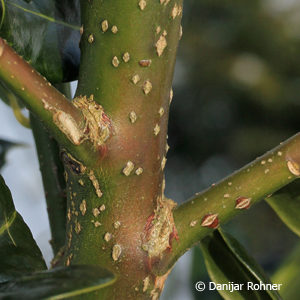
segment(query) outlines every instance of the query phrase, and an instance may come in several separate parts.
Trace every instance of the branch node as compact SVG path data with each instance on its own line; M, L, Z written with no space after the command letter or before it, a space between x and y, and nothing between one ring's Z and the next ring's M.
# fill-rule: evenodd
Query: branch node
M93 95L88 98L85 96L80 96L75 98L72 103L77 108L83 113L85 125L82 131L83 138L81 142L84 140L90 140L96 149L103 147L105 143L112 134L112 124L110 118L106 114L102 106L95 102Z

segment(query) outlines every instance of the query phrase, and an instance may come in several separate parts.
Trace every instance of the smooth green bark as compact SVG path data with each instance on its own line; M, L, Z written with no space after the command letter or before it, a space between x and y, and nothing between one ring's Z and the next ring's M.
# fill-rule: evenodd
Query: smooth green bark
M81 160L81 172L72 172L70 157L65 153L65 164L68 175L68 204L67 249L66 264L83 263L98 264L106 267L117 275L118 279L114 286L102 291L102 299L148 299L159 295L166 277L160 280L152 273L152 263L160 257L153 258L143 247L149 237L146 229L148 221L151 228L156 217L151 221L155 211L159 210L160 201L165 205L163 201L163 171L165 162L167 126L172 81L177 45L179 41L182 1L170 1L165 5L157 1L120 1L81 1L83 34L81 41L81 49L82 53L78 88L75 95L89 98L102 105L103 110L111 124L109 137L103 146L97 148L98 157L92 167ZM100 198L97 186L101 191Z

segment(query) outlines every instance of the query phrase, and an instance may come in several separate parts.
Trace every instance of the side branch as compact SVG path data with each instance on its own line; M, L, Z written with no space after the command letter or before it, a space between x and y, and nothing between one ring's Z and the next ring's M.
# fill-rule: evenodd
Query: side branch
M248 208L258 201L270 196L279 189L293 181L300 176L300 135L299 133L278 146L226 178L202 192L197 194L189 200L174 210L174 218L179 238L179 242L173 241L172 253L165 253L165 257L161 261L157 269L159 273L164 273L171 267L180 256L214 229L220 224L224 223L240 212Z
M60 144L69 149L81 143L82 131L84 127L84 119L82 113L69 101L44 78L37 72L25 61L0 37L0 80L10 89L23 100L28 109L36 115L40 120L42 120L52 135L58 140Z

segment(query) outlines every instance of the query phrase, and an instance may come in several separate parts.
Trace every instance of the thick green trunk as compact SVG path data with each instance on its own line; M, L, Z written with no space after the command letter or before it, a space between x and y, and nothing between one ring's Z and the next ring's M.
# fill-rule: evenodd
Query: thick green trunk
M101 265L113 271L118 277L116 284L102 291L105 295L104 299L156 299L159 295L166 277L157 277L153 272L153 265L159 261L162 253L170 251L172 239L177 236L172 214L173 202L163 196L163 172L167 149L166 140L169 105L172 94L171 87L177 45L180 37L180 24L182 9L182 1L130 1L116 0L114 1L81 1L83 30L81 42L82 57L77 94L74 104L82 109L87 120L87 134L93 144L93 152L88 160L84 161L67 153L63 154L67 177L68 215L66 264L85 263ZM96 294L90 297L99 298Z

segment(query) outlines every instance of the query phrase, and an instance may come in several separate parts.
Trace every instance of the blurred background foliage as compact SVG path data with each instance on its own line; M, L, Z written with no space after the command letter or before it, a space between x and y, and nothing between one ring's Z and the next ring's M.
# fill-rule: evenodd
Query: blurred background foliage
M180 44L174 83L174 99L171 106L169 126L169 143L171 147L168 157L166 175L168 196L181 202L256 158L299 131L300 91L300 2L289 0L238 0L190 0L185 2L183 21L183 37ZM224 226L230 232L241 242L263 267L269 275L272 275L285 258L293 249L298 241L297 236L287 229L265 202L261 202L250 210L245 212ZM201 280L205 282L209 281L204 265L200 249L195 248L190 263L192 269L189 282L189 291L194 292L193 299L221 299L217 292L200 293L195 291L194 283ZM173 292L181 281L183 272L175 273L169 280L163 299L178 299Z

